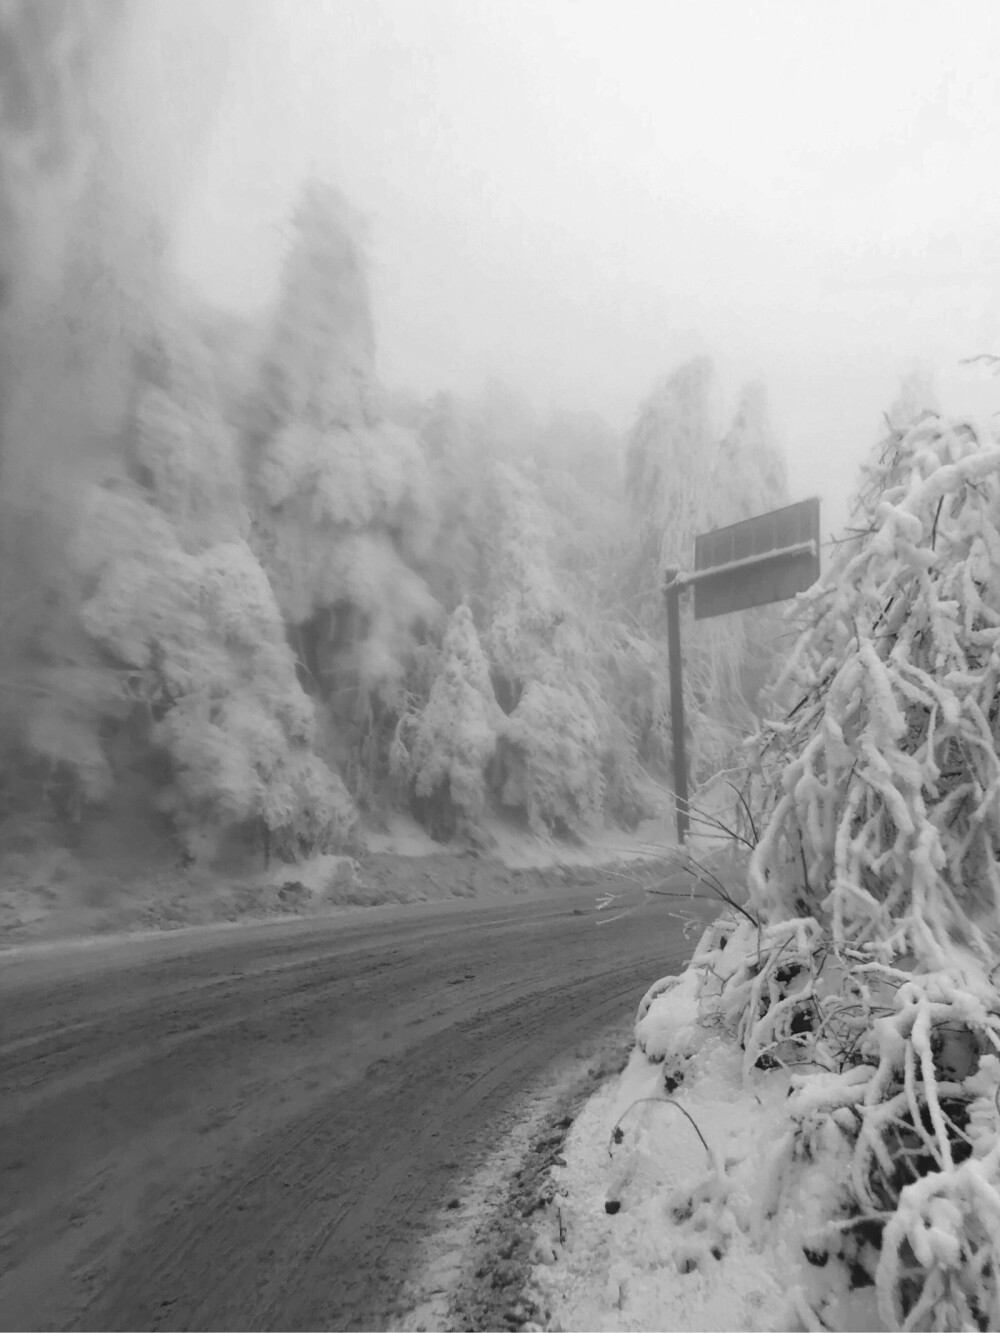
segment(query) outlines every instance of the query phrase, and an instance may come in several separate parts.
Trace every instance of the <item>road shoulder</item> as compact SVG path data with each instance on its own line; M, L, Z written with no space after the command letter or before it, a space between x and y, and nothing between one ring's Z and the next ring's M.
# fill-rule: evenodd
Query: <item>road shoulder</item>
M547 1312L539 1308L528 1289L533 1268L538 1261L538 1222L543 1214L559 1212L552 1167L563 1164L562 1148L575 1119L590 1097L624 1068L632 1038L631 1014L626 1014L559 1060L508 1113L498 1131L498 1144L441 1213L436 1227L420 1246L419 1257L401 1294L400 1312L391 1327L397 1331L515 1329L544 1322Z

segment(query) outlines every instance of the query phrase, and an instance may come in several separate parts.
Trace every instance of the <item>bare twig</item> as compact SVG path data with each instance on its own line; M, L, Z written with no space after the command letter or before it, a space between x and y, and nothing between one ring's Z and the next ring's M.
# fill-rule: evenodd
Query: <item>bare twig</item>
M609 1157L613 1157L613 1146L622 1142L623 1133L620 1129L621 1123L631 1110L636 1106L643 1103L649 1103L673 1106L683 1114L691 1124L703 1145L710 1160L714 1160L712 1152L695 1120L683 1106L673 1098L643 1097L637 1099L628 1106L613 1126L609 1140Z

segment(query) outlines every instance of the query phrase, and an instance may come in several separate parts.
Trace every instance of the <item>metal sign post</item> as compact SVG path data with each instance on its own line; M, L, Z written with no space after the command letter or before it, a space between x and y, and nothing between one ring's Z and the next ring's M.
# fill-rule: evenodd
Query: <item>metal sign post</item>
M687 586L695 587L695 619L701 619L791 598L813 584L819 577L819 499L814 498L696 537L695 571L686 575L672 569L665 572L673 762L678 843L683 847L689 830L689 808L683 696L683 673L680 619L680 598Z
M665 596L667 613L668 649L672 742L677 834L679 845L684 846L689 826L686 750L684 728L683 678L680 620L680 597L684 587L678 581L679 570L668 570L666 574Z

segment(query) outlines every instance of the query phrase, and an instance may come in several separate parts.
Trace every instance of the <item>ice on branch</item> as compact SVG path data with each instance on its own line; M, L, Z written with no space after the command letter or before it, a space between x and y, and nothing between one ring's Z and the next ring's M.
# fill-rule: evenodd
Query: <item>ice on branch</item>
M825 576L800 606L811 622L793 652L783 683L794 702L783 719L769 724L759 739L760 764L775 792L774 809L752 865L752 887L758 902L770 915L815 914L829 921L835 940L856 945L876 940L891 954L908 953L936 968L953 962L955 941L988 958L1000 924L1000 690L1000 446L991 430L925 417L903 434L893 434L870 471L857 518L861 536L842 545Z

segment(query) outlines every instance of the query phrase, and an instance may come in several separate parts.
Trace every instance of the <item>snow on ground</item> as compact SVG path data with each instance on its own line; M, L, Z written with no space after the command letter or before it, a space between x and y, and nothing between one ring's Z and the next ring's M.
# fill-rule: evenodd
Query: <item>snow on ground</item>
M618 828L596 827L590 831L585 842L578 843L532 834L508 820L492 817L484 822L485 854L512 869L606 864L619 858L627 860L666 854L676 847L673 809L665 806L662 814L642 822L631 833ZM442 844L433 841L427 831L411 817L402 813L393 813L377 828L365 829L367 849L374 853L414 857L442 854Z
M556 890L564 884L591 883L608 892L617 912L640 905L656 875L654 866L632 864L642 859L662 861L671 846L602 830L591 844L579 845L538 838L522 830L505 829L495 848L480 851L434 843L414 821L399 815L383 830L368 834L368 850L358 858L319 855L294 864L274 861L265 869L260 856L245 848L217 867L181 866L175 852L153 845L107 854L34 845L23 852L0 849L0 948L35 940L198 926L275 917L325 915L357 907L461 898L485 901Z
M784 1069L755 1070L744 1080L744 1053L722 1026L699 1022L698 978L693 970L653 986L640 1008L636 1045L621 1079L604 1086L587 1104L567 1137L564 1168L554 1168L557 1196L539 1235L531 1296L548 1314L548 1329L656 1330L837 1328L882 1329L873 1286L857 1286L838 1256L812 1255L823 1266L812 1266L803 1248L829 1215L849 1163L836 1144L776 1176L778 1160L787 1161L791 1075Z
M439 844L410 816L398 812L363 831L367 850L359 858L320 856L294 864L275 862L265 869L260 855L236 842L214 868L181 865L171 844L135 833L126 839L91 836L88 844L74 850L54 846L37 830L0 849L0 947L35 940L198 926L279 916L324 914L349 908L460 897L481 899L517 895L553 887L589 872L609 894L607 918L640 905L656 877L649 864L675 858L674 817L669 793L656 792L661 812L632 831L595 826L585 843L538 836L509 820L493 817L487 824L482 848ZM695 858L712 858L720 840L701 836L688 842ZM706 918L701 908L692 914L700 924Z
M426 829L409 816L394 811L376 827L365 828L365 841L368 848L373 853L412 857L432 855L441 852L441 844L434 841Z
M699 1077L676 1098L694 1118L710 1146L746 1168L730 1173L732 1193L724 1205L709 1187L686 1223L673 1220L669 1201L685 1198L708 1183L709 1159L695 1131L675 1107L661 1100L663 1071L636 1051L618 1084L606 1085L587 1105L566 1139L566 1168L556 1168L557 1202L566 1241L550 1233L535 1280L553 1329L760 1329L772 1327L786 1301L783 1278L791 1263L782 1237L775 1236L762 1254L738 1222L750 1212L753 1152L761 1136L772 1131L780 1113L781 1089L769 1088L760 1103L740 1090L739 1061L712 1040L699 1053ZM609 1154L610 1131L621 1117L624 1140ZM612 1216L606 1210L607 1202L621 1206Z

